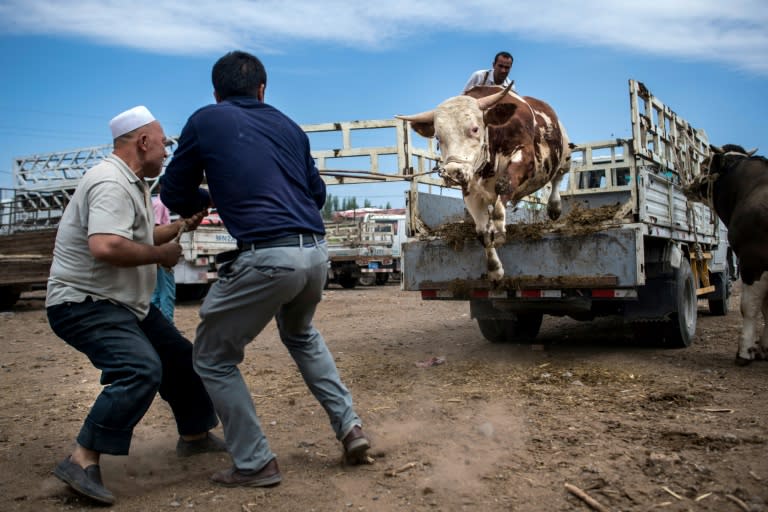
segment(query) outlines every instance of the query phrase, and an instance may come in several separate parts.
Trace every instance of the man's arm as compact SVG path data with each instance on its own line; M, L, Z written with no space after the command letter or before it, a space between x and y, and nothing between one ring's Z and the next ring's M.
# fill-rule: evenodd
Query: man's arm
M468 90L482 82L482 74L486 72L481 70L473 73L469 78L465 86L464 85L463 93L466 93Z
M319 173L311 153L309 140L306 136L306 150L307 168L309 175L309 190L317 206L318 210L322 209L327 198L327 190L326 185Z
M203 178L204 170L198 146L196 133L191 118L184 127L178 141L178 146L161 179L161 200L170 210L179 214L184 217L191 217L197 213L211 206L211 200L208 191L200 187Z
M133 241L118 235L110 234L95 234L88 237L89 249L94 258L118 267L133 267L150 264L158 264L168 267L174 267L181 255L181 247L176 241L154 246Z
M208 213L207 209L199 212L193 216L185 219L181 218L169 224L161 225L155 225L153 233L153 237L155 245L160 245L166 243L175 239L180 231L193 231L198 227L203 219Z

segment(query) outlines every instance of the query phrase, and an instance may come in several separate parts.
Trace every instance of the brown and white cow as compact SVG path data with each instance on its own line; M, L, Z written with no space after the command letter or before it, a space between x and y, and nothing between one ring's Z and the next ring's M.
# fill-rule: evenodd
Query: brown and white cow
M685 191L689 199L703 202L713 208L728 229L728 241L739 261L739 270L743 284L741 302L741 311L743 319L742 333L736 360L737 365L745 365L756 359L768 359L768 160L761 156L752 156L757 150L747 151L741 146L728 144L722 147L710 146L712 152L701 175L695 178ZM765 323L760 334L760 315L761 311Z
M556 220L562 211L559 190L561 178L569 170L570 148L566 133L553 109L546 103L535 98L521 96L513 91L496 87L475 87L464 95L449 98L433 110L418 114L396 117L409 121L416 132L425 137L437 137L442 159L439 173L447 184L461 186L466 207L473 219L478 236L485 249L489 279L496 281L503 277L504 270L495 250L505 242L505 207L508 200L513 203L551 183L552 188L548 201L548 216Z

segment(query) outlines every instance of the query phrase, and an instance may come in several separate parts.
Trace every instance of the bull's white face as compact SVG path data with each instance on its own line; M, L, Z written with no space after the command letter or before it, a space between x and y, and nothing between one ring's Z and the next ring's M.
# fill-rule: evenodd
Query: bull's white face
M467 96L458 96L445 101L436 108L434 115L434 124L435 136L439 144L444 172L447 176L461 184L466 184L471 178L480 158L482 158L482 146L485 129L482 112L475 99Z

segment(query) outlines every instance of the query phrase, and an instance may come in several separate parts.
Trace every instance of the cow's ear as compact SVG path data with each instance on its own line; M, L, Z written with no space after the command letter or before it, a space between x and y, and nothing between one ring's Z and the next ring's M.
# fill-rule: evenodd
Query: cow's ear
M411 122L411 126L413 130L423 137L430 138L435 135L434 123L430 122Z
M513 116L517 108L517 105L512 103L505 103L501 104L498 104L485 112L485 120L488 125L502 125L507 123Z

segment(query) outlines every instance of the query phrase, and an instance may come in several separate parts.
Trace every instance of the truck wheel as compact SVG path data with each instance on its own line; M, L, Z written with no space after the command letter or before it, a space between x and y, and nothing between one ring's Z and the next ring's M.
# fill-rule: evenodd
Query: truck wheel
M362 286L372 286L377 283L376 282L376 274L372 274L368 273L370 274L364 274L359 278L358 279L357 284L361 285Z
M531 343L538 334L543 318L543 313L520 313L513 319L477 318L478 325L484 337L489 341L493 343Z
M376 276L375 284L380 286L384 285L388 282L389 278L389 273L377 273Z
M19 299L22 291L18 288L13 286L2 286L0 289L0 309L8 309L12 307Z
M354 289L359 282L359 278L354 277L349 275L343 275L338 277L338 282L343 288L348 289Z
M663 334L665 345L672 348L684 348L690 346L695 335L697 316L697 304L696 287L689 262L684 258L679 268L675 270L675 297L676 311L664 325Z
M710 280L711 284L715 285L716 289L714 293L717 297L708 299L708 306L711 314L717 316L723 316L727 315L729 308L729 299L730 295L729 290L730 283L728 269L726 268L725 272L713 274Z

